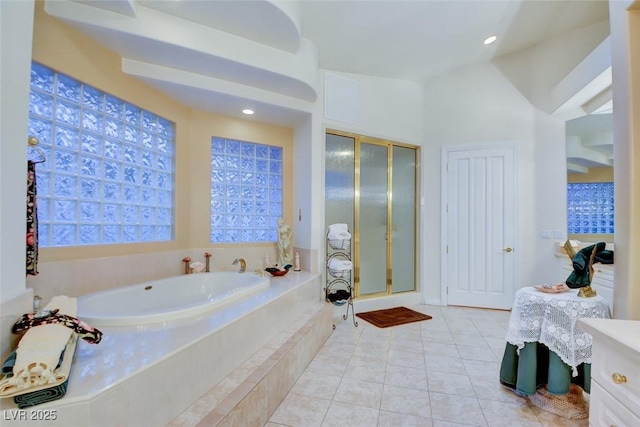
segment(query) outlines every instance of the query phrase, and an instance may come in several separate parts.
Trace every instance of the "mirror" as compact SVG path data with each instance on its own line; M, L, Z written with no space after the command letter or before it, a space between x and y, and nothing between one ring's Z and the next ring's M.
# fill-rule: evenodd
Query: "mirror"
M600 241L613 242L613 233L608 232L613 228L613 115L609 110L598 114L592 114L576 118L566 122L566 142L568 197L568 238L584 241ZM598 183L593 185L575 185Z

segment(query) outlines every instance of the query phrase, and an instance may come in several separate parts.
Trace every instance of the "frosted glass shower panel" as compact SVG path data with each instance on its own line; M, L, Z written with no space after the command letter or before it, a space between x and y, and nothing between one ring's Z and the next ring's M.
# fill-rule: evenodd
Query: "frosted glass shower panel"
M359 215L360 257L359 255L360 273L359 295L387 292L387 253L388 183L387 175L388 165L388 150L387 146L364 143L360 144L360 194Z
M392 174L392 237L391 241L392 247L392 293L411 291L415 290L415 216L416 208L415 204L416 184L416 149L394 146L393 151Z
M328 225L336 223L346 223L353 232L354 201L355 187L354 178L355 156L354 152L355 142L354 138L336 135L326 134L325 187L325 231L328 227Z

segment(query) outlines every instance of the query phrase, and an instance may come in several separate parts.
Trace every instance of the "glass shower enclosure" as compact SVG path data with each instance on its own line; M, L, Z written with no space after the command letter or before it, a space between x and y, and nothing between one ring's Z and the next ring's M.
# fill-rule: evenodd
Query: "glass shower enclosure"
M325 168L325 225L336 223L347 223L353 235L354 288L356 296L376 296L417 290L416 275L417 243L416 238L418 226L416 213L418 188L417 187L419 148L388 141L340 132L328 131L326 135Z

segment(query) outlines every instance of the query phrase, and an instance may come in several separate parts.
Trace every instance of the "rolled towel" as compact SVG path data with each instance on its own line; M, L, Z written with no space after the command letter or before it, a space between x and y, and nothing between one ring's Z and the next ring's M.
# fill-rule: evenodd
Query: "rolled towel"
M199 273L203 271L205 267L205 265L201 262L200 262L197 261L190 264L190 267L193 273Z
M338 224L333 224L329 225L328 230L328 240L347 240L351 239L351 235L348 231L348 224L336 223Z
M339 271L344 271L351 270L352 268L352 262L350 261L333 258L329 261L329 265L328 265L330 270Z
M51 310L58 309L60 314L64 314L75 317L77 316L77 299L75 298L64 296L57 296L52 298L48 304L44 308L44 310Z

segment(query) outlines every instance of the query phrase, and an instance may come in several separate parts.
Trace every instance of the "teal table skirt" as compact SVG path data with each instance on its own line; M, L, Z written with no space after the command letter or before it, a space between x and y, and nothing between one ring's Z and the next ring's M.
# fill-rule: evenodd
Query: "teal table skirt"
M590 393L591 371L591 364L583 363L577 367L578 373L576 377L572 377L572 368L563 362L558 355L543 344L536 342L526 343L518 354L514 345L507 342L502 361L500 372L500 383L510 388L520 395L534 395L538 388L546 387L548 392L554 395L563 395L567 394L572 383L581 387L585 392Z

